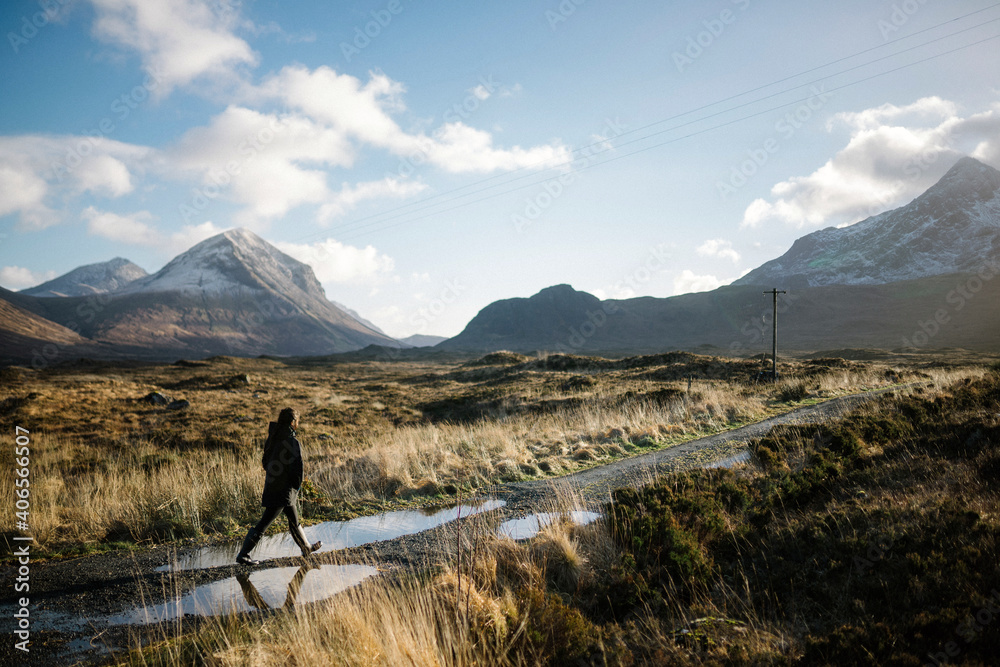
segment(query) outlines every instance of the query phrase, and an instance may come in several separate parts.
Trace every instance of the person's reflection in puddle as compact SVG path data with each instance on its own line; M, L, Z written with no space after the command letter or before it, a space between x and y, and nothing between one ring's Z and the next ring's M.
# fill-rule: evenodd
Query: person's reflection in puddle
M240 573L235 576L240 585L245 599L249 606L261 611L272 609L258 591L247 573ZM289 583L287 595L283 608L289 610L293 609L304 579L307 573L311 570L320 568L319 564L306 563L297 571Z

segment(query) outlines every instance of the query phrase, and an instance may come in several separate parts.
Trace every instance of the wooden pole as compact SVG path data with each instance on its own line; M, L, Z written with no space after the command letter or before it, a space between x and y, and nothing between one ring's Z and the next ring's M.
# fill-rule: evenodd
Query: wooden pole
M778 377L776 368L777 354L777 294L786 294L786 291L780 291L775 288L770 291L764 292L764 294L771 294L773 298L772 335L772 380L776 382Z

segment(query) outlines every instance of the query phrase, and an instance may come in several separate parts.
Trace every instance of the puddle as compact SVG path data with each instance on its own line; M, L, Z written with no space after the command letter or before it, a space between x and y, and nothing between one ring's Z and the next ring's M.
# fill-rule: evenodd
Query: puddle
M361 565L328 565L316 566L306 565L301 567L285 567L254 571L200 586L176 599L160 604L144 606L95 620L95 624L120 625L136 625L176 620L188 615L211 616L234 612L287 608L330 598L378 573L376 567Z
M576 525L583 526L601 518L602 514L586 511L572 511L568 513L542 513L529 515L523 518L511 520L503 523L498 529L498 534L502 537L508 537L515 540L526 539L536 536L539 531L556 519L567 514L572 522Z
M36 609L33 604L30 610L30 618L32 630L36 629L69 634L78 634L92 628L93 623L80 616L43 609ZM4 618L11 618L16 609L12 604L0 605L0 615Z
M159 604L136 607L117 614L98 613L90 617L36 608L31 611L32 630L62 633L78 637L68 641L62 646L59 658L65 664L102 659L112 656L115 648L100 637L109 626L138 625L177 620L188 615L208 617L232 612L289 608L330 598L379 573L375 567L362 565L307 565L258 570L197 587L176 599ZM7 618L14 613L13 605L0 605L0 614Z
M723 468L730 468L740 463L743 463L751 460L752 456L751 452L749 450L745 450L737 454L723 459L717 460L707 464L703 467L706 469Z
M462 505L431 511L414 510L390 512L339 522L325 522L304 528L309 543L321 540L323 545L319 552L332 551L391 539L432 529L456 519L459 515L465 517L503 507L506 503L501 500L490 499L478 505ZM198 569L233 565L242 542L236 542L231 544L209 547L179 556L176 561L157 568L158 572ZM251 554L254 559L265 560L300 555L300 551L287 532L264 537ZM276 521L284 522L284 516L279 516Z

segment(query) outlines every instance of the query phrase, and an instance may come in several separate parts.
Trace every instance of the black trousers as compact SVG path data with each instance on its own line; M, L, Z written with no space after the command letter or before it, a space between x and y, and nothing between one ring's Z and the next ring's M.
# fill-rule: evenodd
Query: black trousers
M295 505L276 506L271 506L265 507L263 515L256 525L254 529L261 536L277 516L279 512L283 512L288 520L290 532L294 532L299 523L299 519Z

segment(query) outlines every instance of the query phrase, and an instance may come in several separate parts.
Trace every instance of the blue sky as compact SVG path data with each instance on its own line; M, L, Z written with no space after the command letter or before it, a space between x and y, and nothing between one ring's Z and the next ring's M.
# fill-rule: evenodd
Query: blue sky
M244 226L314 267L330 298L351 307L393 335L458 333L485 304L564 282L602 297L664 296L718 287L785 251L796 238L821 227L848 224L905 203L931 185L963 154L1000 167L1000 7L986 0L802 3L739 0L610 3L597 0L462 2L403 0L339 3L232 0L46 0L5 2L0 12L0 76L0 286L19 290L79 266L123 255L152 273L196 242L230 227Z

